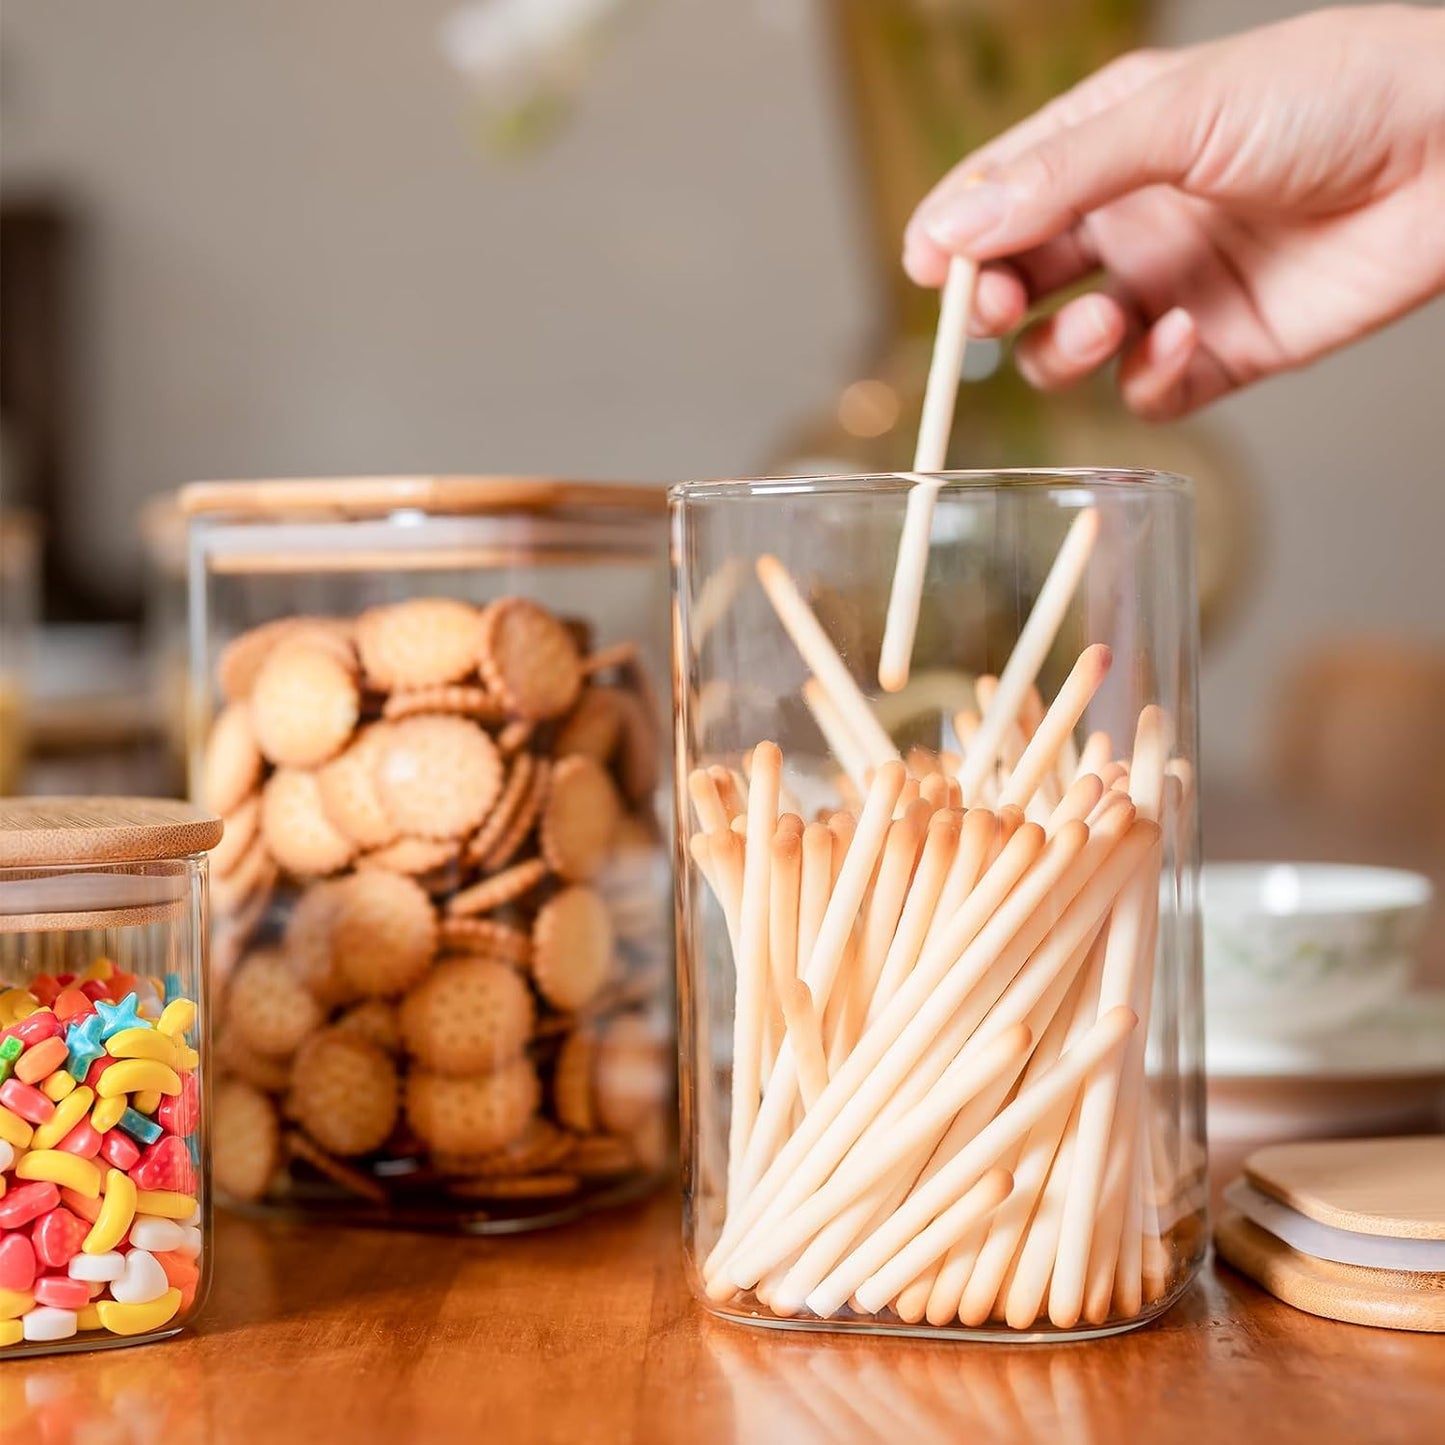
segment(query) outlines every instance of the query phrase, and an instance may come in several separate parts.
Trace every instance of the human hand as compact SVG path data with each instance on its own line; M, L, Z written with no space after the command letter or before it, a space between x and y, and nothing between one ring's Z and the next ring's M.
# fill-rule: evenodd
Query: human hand
M1445 289L1445 12L1393 5L1323 11L1196 48L1127 54L959 164L919 206L905 234L904 266L919 285L940 286L953 254L982 262L970 331L998 336L1018 326L1031 306L1098 272L1102 282L1022 333L1015 353L1022 374L1041 388L1068 386L1120 355L1118 388L1133 411L1156 420L1181 415L1262 377L1301 366L1386 324Z

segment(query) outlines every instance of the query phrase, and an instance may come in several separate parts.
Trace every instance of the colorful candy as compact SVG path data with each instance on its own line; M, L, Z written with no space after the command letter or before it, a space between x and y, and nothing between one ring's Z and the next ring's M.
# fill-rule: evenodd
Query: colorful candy
M183 996L179 976L142 980L99 959L80 975L40 976L21 989L0 985L0 1350L26 1343L52 1343L90 1332L136 1337L161 1329L193 1305L200 1284L199 1058L190 1038L198 1021L195 1004Z

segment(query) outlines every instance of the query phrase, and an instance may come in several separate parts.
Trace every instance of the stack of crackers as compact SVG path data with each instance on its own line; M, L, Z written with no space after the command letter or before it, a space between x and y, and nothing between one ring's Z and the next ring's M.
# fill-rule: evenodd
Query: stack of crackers
M654 695L632 643L591 652L587 627L516 596L479 606L449 597L414 597L347 618L289 617L239 635L218 658L221 698L200 764L197 793L227 824L212 861L219 1083L214 1104L215 1173L221 1191L242 1203L315 1193L400 1209L543 1210L656 1173L665 1158L672 1066L665 1005L670 926L669 865L655 810L662 745Z

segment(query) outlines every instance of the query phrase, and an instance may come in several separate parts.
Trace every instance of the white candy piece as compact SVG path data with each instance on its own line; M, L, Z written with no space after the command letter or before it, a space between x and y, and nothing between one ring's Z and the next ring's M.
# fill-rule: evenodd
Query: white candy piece
M157 1216L138 1215L130 1227L129 1236L133 1248L153 1253L174 1251L180 1248L184 1237L182 1226L173 1220Z
M181 1232L182 1238L176 1247L178 1251L190 1258L195 1259L201 1254L203 1236L200 1228L196 1227L183 1227Z
M134 1248L125 1258L124 1272L111 1284L111 1295L118 1302L125 1304L144 1304L158 1299L169 1290L170 1284L163 1268L149 1251Z
M199 1227L201 1223L201 1207L198 1202L190 1216L181 1222L186 1227Z
M110 1282L121 1278L125 1269L125 1257L118 1252L113 1251L95 1255L76 1254L69 1263L68 1272L70 1278L93 1283Z
M8 1141L0 1140L0 1173L8 1172L15 1163L15 1149Z
M71 1338L77 1333L78 1315L75 1311L46 1306L37 1308L21 1316L25 1340L33 1342L53 1342Z

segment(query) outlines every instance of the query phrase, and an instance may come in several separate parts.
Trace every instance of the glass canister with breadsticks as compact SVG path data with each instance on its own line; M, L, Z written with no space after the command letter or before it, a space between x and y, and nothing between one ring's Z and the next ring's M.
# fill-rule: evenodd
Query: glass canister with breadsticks
M638 1194L668 1167L674 1088L667 730L657 679L665 676L667 595L664 495L657 489L498 477L424 477L194 484L181 494L189 519L193 793L227 819L213 871L216 1020L215 1162L218 1197L237 1206L346 1221L501 1232L556 1222Z
M902 688L879 687L880 653L912 476L690 484L672 492L678 775L682 1100L686 1247L694 1292L717 1314L772 1326L1005 1339L1094 1336L1134 1327L1163 1311L1189 1284L1206 1248L1196 810L1196 622L1190 485L1166 474L1083 472L947 474L937 491L916 638Z

